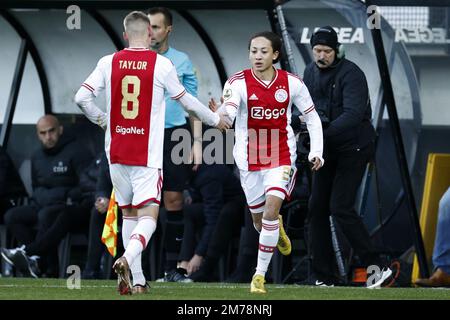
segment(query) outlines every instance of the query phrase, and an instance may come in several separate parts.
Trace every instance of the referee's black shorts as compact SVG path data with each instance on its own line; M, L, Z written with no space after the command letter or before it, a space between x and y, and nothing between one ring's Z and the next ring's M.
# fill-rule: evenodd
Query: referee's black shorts
M190 178L192 169L192 165L186 163L178 164L174 164L171 154L174 147L182 141L171 141L172 133L177 129L190 130L187 124L184 125L170 128L166 128L164 132L163 164L163 191L176 191L181 192L187 188L187 185ZM182 154L183 158L188 158L188 154L186 155Z

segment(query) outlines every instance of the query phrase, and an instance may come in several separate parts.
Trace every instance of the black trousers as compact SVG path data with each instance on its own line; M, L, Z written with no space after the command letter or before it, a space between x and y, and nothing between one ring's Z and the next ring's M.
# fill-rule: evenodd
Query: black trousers
M100 277L99 273L101 269L101 261L103 254L107 252L106 247L101 240L103 230L107 213L99 213L95 207L92 207L90 211L89 229L88 246L87 259L85 269L83 272L86 275L90 275L96 278ZM124 250L123 249L122 241L118 241L117 246L117 256L121 256ZM121 210L118 210L118 226L120 227L122 223L122 217Z
M313 260L313 270L318 277L332 278L337 268L335 255L333 250L329 218L331 214L354 250L363 262L368 265L377 263L377 258L367 230L355 208L356 195L361 183L366 166L373 157L375 145L371 144L362 149L343 152L326 154L324 166L318 171L313 173L312 189L309 204L310 241Z
M15 207L8 210L4 217L6 226L13 237L17 240L19 244L23 244L27 245L34 241L36 237L39 237L41 233L48 229L53 222L66 206L61 204L62 205L55 205L39 208L37 206L31 205Z
M60 241L70 232L81 232L88 233L90 210L92 204L91 201L85 201L81 204L77 205L65 206L61 208L59 213L55 213L55 219L50 222L46 222L47 226L44 228L39 228L38 233L35 240L26 246L27 255L40 255L47 254L51 249L56 249Z
M237 197L225 204L219 216L213 236L208 247L206 256L219 259L226 251L230 243L235 235L239 235L241 228L244 224L245 214L244 210L246 203L245 197Z
M194 254L197 241L197 235L201 230L204 224L203 207L202 203L193 203L184 207L184 221L183 238L178 259L180 261L188 261L192 258Z
M86 270L90 272L99 272L100 268L101 257L105 250L105 245L101 242L101 238L105 220L106 216L106 213L99 213L94 206L90 212L89 235L88 251L87 255Z

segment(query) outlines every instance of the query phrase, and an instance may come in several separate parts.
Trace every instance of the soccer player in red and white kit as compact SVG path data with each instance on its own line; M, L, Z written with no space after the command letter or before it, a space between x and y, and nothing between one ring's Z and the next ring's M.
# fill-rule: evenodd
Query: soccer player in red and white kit
M123 256L117 259L113 267L118 276L118 289L121 294L131 294L130 266L141 263L141 253L148 243L156 227L163 180L161 169L162 165L165 111L164 90L168 91L172 98L178 100L186 110L207 124L223 130L230 127L230 122L225 116L214 113L187 92L178 79L175 67L170 60L148 49L151 41L151 28L149 18L143 12L133 11L124 18L124 38L130 47L100 59L95 69L82 85L75 97L76 102L88 119L105 129L105 148L110 164L110 172L118 204L123 214L122 238L126 250ZM106 96L106 114L94 104L94 98L104 89ZM141 279L133 279L134 285L146 286L145 277Z
M273 32L261 32L251 38L249 44L249 57L251 64L251 69L240 71L228 79L223 90L223 104L217 113L225 112L232 120L236 119L235 132L234 158L239 169L241 182L253 220L255 227L260 233L257 268L251 283L251 293L265 293L265 276L276 245L283 255L290 255L291 247L290 241L284 230L279 212L284 199L289 197L295 183L296 140L291 125L291 107L293 103L302 114L310 135L311 147L308 157L313 170L318 170L323 164L322 154L323 146L322 125L307 88L299 77L282 70L275 69L273 65L280 59L281 39ZM215 101L210 101L210 107L215 108Z

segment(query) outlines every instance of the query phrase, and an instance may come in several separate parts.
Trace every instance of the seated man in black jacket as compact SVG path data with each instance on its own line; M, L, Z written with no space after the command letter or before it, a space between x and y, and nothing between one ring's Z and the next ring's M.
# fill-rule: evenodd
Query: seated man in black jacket
M56 249L61 240L66 236L68 232L84 232L87 234L89 223L89 217L90 209L94 201L95 188L99 170L100 157L98 157L82 172L79 183L81 194L81 200L76 204L68 205L62 209L48 229L40 231L37 237L32 243L22 246L19 250L13 249L8 250L3 250L4 253L17 269L23 274L29 274L34 277L37 277L39 272L34 261L36 257L50 253L51 249ZM10 254L12 250L14 253Z
M30 205L12 208L5 214L5 223L13 236L22 247L14 249L2 249L1 255L7 262L12 263L11 257L18 251L24 252L24 246L30 246L35 240L43 238L45 233L52 227L58 216L67 210L74 212L82 211L86 200L79 185L81 173L89 164L91 157L89 152L73 138L62 136L63 128L56 117L52 115L44 115L37 123L37 135L42 144L41 148L34 153L31 160L33 194ZM28 270L25 275L38 276L34 270ZM32 253L28 248L26 253L29 257ZM36 265L36 259L32 259L31 265ZM34 235L36 226L37 230L36 238Z

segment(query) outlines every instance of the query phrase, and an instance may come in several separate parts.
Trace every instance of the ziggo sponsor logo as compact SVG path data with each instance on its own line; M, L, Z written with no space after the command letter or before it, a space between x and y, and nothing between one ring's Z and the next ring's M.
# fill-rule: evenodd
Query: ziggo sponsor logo
M250 116L255 119L264 119L268 120L273 119L277 119L282 116L286 113L286 109L285 108L281 109L265 109L262 107L252 107L251 110Z
M144 135L145 133L145 129L143 128L138 128L133 126L131 127L123 127L118 125L115 130L116 132L122 135L131 134Z

